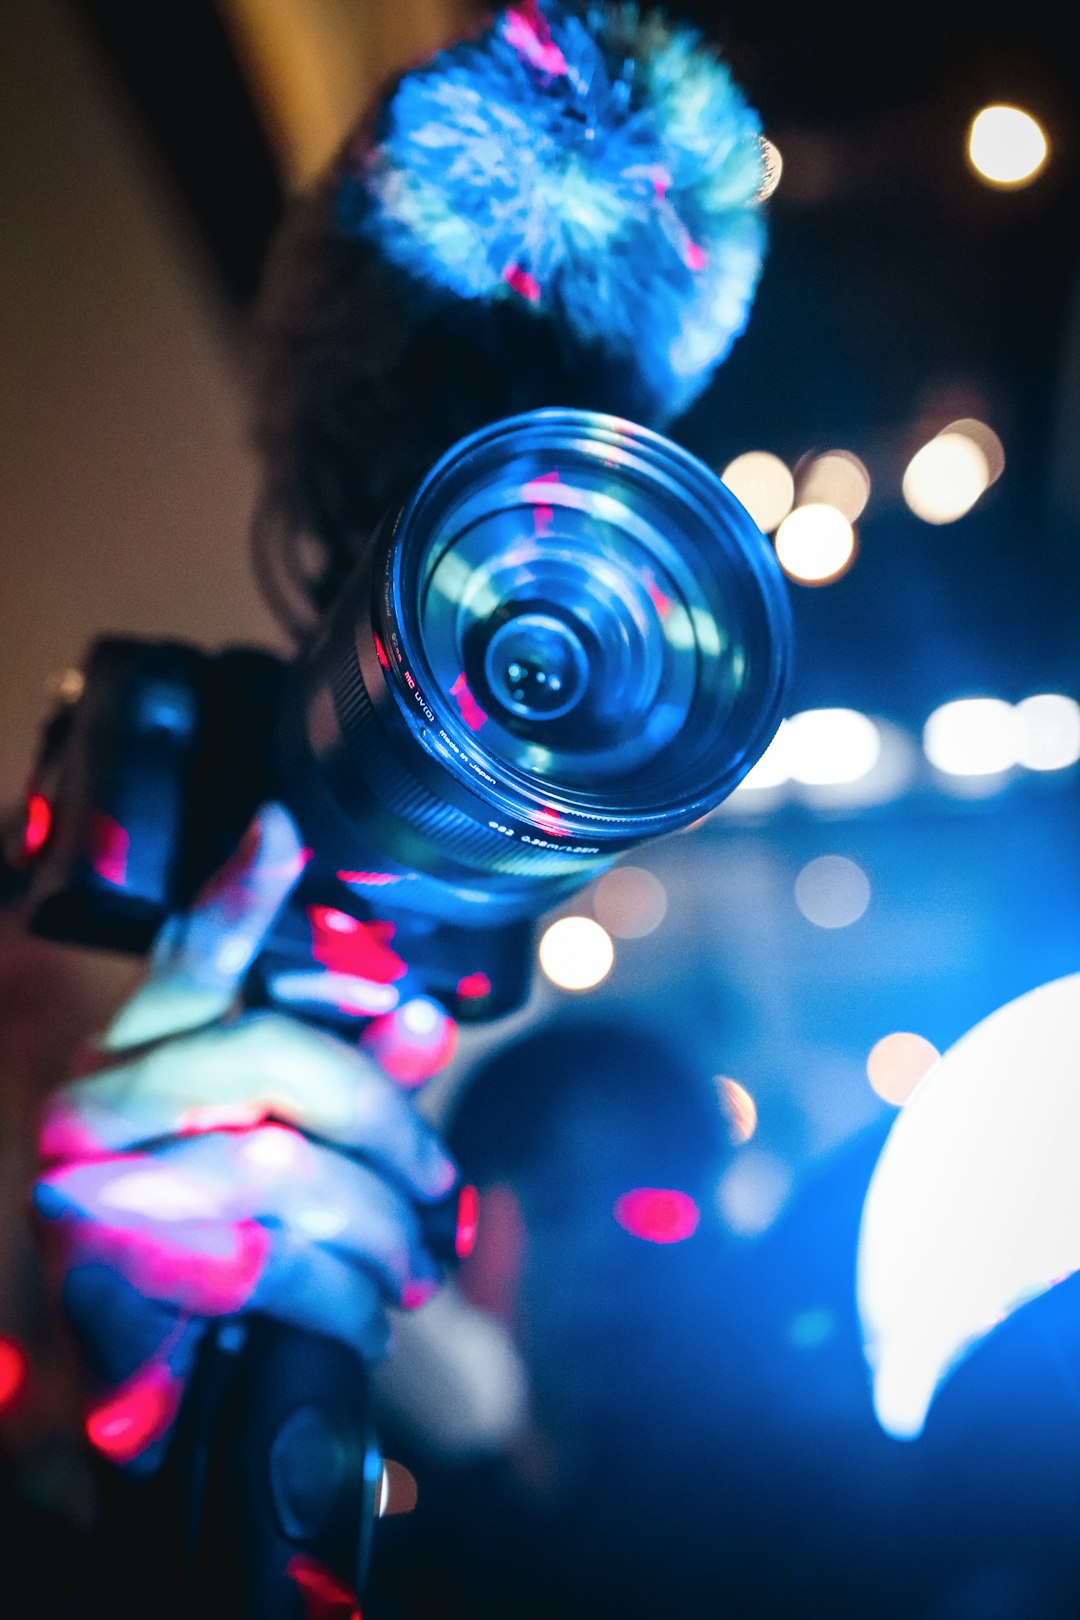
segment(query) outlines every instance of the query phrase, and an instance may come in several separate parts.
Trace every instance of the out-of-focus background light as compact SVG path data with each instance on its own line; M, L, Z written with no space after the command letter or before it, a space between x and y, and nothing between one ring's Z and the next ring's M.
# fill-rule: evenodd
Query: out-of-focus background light
M758 195L759 201L764 201L773 195L781 180L783 169L783 160L779 148L769 138L763 137L761 142L764 167L764 178Z
M940 1053L930 1041L916 1033L897 1031L883 1037L875 1043L867 1058L867 1076L874 1092L886 1102L898 1107L907 1102L915 1088L939 1057Z
M982 179L994 186L1009 189L1025 186L1033 181L1045 166L1049 152L1047 137L1037 120L1029 113L1015 106L998 104L986 107L975 116L969 128L967 150L971 165Z
M598 880L593 893L593 907L598 921L613 937L628 939L646 937L662 923L667 911L667 894L663 884L653 872L643 867L618 865Z
M751 451L738 456L725 467L721 475L722 480L744 507L764 533L771 533L790 512L794 498L794 480L791 471L779 457L765 451Z
M753 794L778 788L789 780L790 770L788 759L788 721L783 721L765 752L743 779L736 790L736 794Z
M879 759L882 739L872 719L856 710L844 708L823 708L800 712L790 718L785 731L786 758L788 773L794 781L808 785L828 785L854 782L871 772Z
M971 697L952 701L940 706L928 716L923 735L924 749L931 764L944 773L960 777L994 776L1011 770L1018 763L1022 736L1021 720L1013 706L1002 699L989 697Z
M969 440L982 452L986 465L988 487L999 479L1004 471L1006 458L1002 441L996 432L986 423L974 417L965 417L950 423L940 431L940 436L958 435Z
M832 450L803 459L795 468L796 497L800 506L818 504L832 506L852 524L856 523L866 508L871 492L871 481L869 471L859 457L846 450Z
M728 1076L717 1076L715 1082L718 1092L721 1109L727 1122L732 1141L740 1146L751 1139L757 1127L758 1117L757 1108L751 1093L739 1082Z
M538 950L540 967L551 983L562 989L574 991L589 990L602 982L614 965L614 949L611 937L595 919L582 916L565 916L553 922L542 935Z
M991 484L990 469L985 452L968 434L955 430L939 433L913 455L903 474L902 487L904 499L912 512L926 523L940 525L954 522L968 513Z
M1080 761L1080 706L1075 699L1055 692L1031 695L1016 705L1016 713L1019 723L1017 763L1034 771L1051 771L1068 768Z
M780 1213L792 1190L794 1178L790 1166L774 1154L755 1146L737 1155L722 1176L717 1192L717 1210L732 1233L745 1237L755 1237L768 1230Z
M835 855L823 855L809 862L798 872L794 887L796 905L804 917L816 926L826 929L837 929L849 926L863 916L870 902L871 886L866 874L858 864L846 857Z
M816 502L794 508L780 524L775 535L775 550L782 568L789 578L803 584L823 585L832 582L847 571L854 559L856 548L855 532L849 520L833 505Z

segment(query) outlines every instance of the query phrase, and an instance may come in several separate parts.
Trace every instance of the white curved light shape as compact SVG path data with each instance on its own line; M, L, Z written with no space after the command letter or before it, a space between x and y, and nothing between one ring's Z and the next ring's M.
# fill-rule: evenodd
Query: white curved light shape
M875 1410L885 1432L902 1439L918 1436L940 1383L983 1336L1020 1306L1080 1268L1080 974L1073 974L1028 992L989 1015L956 1043L931 1067L894 1123L870 1182L863 1209L857 1263L857 1292L864 1351L872 1374Z

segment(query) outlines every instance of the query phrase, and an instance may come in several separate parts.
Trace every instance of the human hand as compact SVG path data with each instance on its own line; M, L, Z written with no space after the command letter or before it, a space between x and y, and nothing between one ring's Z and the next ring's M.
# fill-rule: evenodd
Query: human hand
M433 1132L405 1095L365 1052L286 1013L237 1009L239 989L276 916L301 875L305 857L295 825L280 804L263 807L242 847L186 915L165 925L145 981L97 1043L95 1068L57 1091L44 1120L35 1204L52 1235L66 1308L82 1343L97 1396L86 1425L90 1438L115 1461L150 1473L161 1460L199 1344L212 1318L251 1310L342 1341L370 1360L383 1355L389 1336L389 1307L416 1307L436 1289L441 1271L422 1234L420 1208L448 1193L457 1173ZM387 987L353 980L349 999L358 1016L387 1012ZM311 988L296 984L301 1003L316 999Z

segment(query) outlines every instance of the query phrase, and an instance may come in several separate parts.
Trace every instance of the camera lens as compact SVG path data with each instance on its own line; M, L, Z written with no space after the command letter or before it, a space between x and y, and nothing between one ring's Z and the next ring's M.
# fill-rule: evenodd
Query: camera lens
M451 448L378 539L325 633L308 698L308 737L342 811L393 844L409 873L583 877L623 848L691 823L719 803L758 758L780 723L792 634L786 592L770 545L722 482L694 456L657 434L620 419L574 410L542 410L496 423Z
M504 621L492 634L484 659L485 679L495 701L512 714L527 720L551 720L568 714L580 701L588 680L588 656L576 628L547 612L520 612Z

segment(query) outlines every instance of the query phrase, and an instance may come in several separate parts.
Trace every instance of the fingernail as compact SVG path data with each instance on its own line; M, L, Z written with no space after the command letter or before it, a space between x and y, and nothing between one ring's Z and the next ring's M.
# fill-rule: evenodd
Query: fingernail
M424 1166L424 1177L427 1190L432 1197L439 1198L449 1192L456 1182L458 1174L456 1165L437 1149L432 1148L430 1157Z

